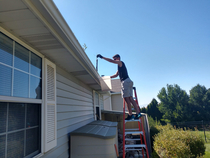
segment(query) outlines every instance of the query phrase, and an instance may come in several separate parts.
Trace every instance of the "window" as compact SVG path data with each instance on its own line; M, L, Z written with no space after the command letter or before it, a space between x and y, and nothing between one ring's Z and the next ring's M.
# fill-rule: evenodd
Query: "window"
M0 157L23 157L28 158L48 151L57 145L57 124L56 90L56 65L45 58L41 54L39 56L30 50L34 50L24 44L21 44L11 38L17 39L5 30L3 30L7 35L0 32L0 126Z
M21 45L11 39L2 33L0 33L0 88L0 95L5 96L11 96L27 98L40 99L42 99L42 58L38 56Z
M1 123L0 130L0 157L4 158L7 157L13 158L20 157L31 157L36 155L41 152L41 104L36 104L14 103L10 103L0 102L0 125Z

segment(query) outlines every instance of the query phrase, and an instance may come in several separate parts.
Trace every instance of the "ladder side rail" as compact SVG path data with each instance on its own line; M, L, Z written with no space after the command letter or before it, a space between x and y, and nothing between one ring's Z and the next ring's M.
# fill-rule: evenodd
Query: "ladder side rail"
M138 123L139 131L141 131L141 127L140 124L143 122L140 123L139 121ZM140 133L141 144L143 144L142 137L142 135ZM142 152L143 158L144 158L144 149L142 147ZM144 135L145 135L144 131L143 134Z
M139 107L137 95L135 86L134 88L133 86L135 98L135 101L138 106ZM141 122L142 123L138 122L139 131L141 131L141 126L139 125L143 123ZM140 136L141 144L143 144L142 137L140 133ZM144 158L144 150L142 147L142 152L143 158ZM144 131L143 134L144 135L145 135ZM140 108L139 109L140 111ZM145 140L144 139L144 141L145 141Z
M148 147L147 147L146 135L145 135L145 131L143 127L143 124L141 123L141 127L143 132L144 142L145 143L145 147L146 147L147 158L149 158ZM141 118L140 118L141 119ZM141 121L142 121L142 120Z
M125 101L123 98L123 158L125 158Z
M137 124L139 124L139 130L143 129L142 130L143 132L143 136L146 149L147 157L148 158L149 158L149 156L147 144L146 140L145 131L143 127L142 119L140 117L140 122L142 122ZM137 88L133 87L136 100L136 102L140 110L140 108L138 104L138 100L137 96L136 89ZM142 148L142 150L143 158L144 158L144 152ZM141 128L140 125L140 123L141 124ZM141 142L142 144L142 141Z
M136 91L136 87L133 87L134 90L135 100L138 106L140 112L140 107L139 107L137 95Z

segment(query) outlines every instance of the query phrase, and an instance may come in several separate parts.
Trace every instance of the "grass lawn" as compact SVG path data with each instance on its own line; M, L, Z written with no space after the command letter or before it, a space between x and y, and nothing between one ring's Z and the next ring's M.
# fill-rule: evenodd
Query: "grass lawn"
M206 148L204 158L210 158L210 142L205 144L206 146Z
M205 131L206 137L207 142L205 144L206 148L204 158L210 158L210 131ZM202 137L205 141L204 132L203 131L199 131L199 135L202 136Z

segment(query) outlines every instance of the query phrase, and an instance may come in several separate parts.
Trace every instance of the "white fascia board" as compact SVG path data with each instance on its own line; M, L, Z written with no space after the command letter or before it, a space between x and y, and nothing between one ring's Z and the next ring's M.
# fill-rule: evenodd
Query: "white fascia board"
M63 45L74 57L86 70L94 79L100 86L100 80L99 82L100 76L96 70L88 57L84 51L73 33L66 22L56 6L52 0L39 0L42 5L46 10L53 20L57 25L63 33L65 36L72 44L77 51L78 55L83 59L86 64L83 63L68 45L59 35L54 28L50 24L33 4L31 1L32 0L23 0L25 3L33 12L37 17L39 19L47 26L50 31Z
M66 22L65 20L56 6L52 0L40 0L40 1L45 8L57 24L68 39L73 44L77 51L77 52L80 56L86 63L89 67L93 74L93 75L99 79L100 77L98 73L92 63L89 58L84 51L79 42L72 31L69 26ZM82 65L81 61L78 60L78 63L79 61ZM72 51L71 53L73 53Z
M89 65L90 66L94 69L95 72L97 72L94 67L92 63L84 51L79 42L70 28L56 6L52 0L40 0L40 1L51 16L63 32L69 40L70 41L74 44L75 48L77 48L80 55Z

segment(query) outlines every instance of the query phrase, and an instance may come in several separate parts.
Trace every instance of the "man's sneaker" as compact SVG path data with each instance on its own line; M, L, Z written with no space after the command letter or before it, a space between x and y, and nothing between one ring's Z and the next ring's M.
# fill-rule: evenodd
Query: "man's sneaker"
M124 120L134 120L134 118L135 118L133 114L132 115L128 115L126 119Z
M142 116L140 112L138 115L137 113L134 119L138 119Z

